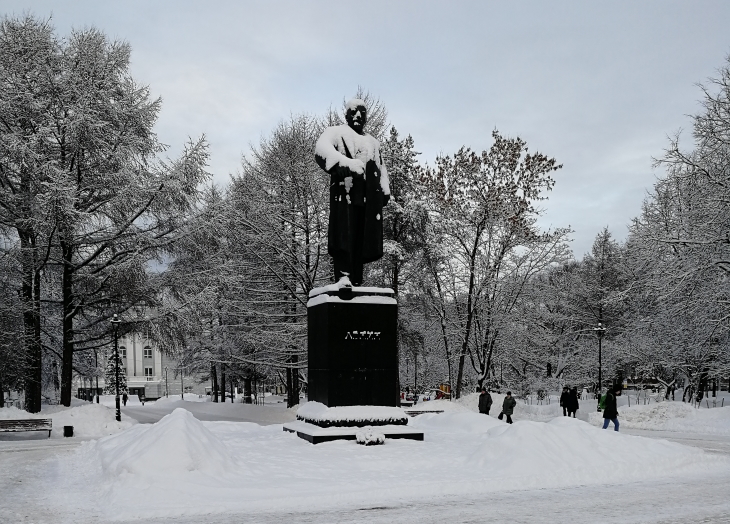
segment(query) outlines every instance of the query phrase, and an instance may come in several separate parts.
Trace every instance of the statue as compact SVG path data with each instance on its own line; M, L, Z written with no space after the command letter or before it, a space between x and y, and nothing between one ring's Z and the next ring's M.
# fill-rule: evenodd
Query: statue
M380 259L383 254L382 208L390 199L389 177L383 161L378 140L363 131L367 121L365 102L359 99L352 99L346 106L346 125L327 127L317 141L315 152L315 159L319 166L330 175L330 206L328 232L328 252L334 261L335 279L342 287L362 286L364 264Z

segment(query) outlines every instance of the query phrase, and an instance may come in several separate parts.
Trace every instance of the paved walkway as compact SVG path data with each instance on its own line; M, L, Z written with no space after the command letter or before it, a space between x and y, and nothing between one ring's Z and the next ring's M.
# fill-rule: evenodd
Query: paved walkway
M178 407L182 407L191 412L199 421L218 421L251 422L266 425L286 423L296 419L295 410L287 410L285 403L273 403L265 405L256 405L237 403L190 402L181 400L169 400L160 402L148 402L143 406L139 405L122 408L122 414L127 415L142 423L155 423Z

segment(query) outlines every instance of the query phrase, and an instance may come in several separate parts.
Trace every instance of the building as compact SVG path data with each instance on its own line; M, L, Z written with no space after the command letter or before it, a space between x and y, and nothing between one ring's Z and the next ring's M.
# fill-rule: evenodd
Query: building
M187 393L205 395L207 383L201 383L199 376L186 377L186 374L179 369L177 361L164 354L155 347L154 343L141 333L130 333L119 338L119 352L124 368L119 371L125 374L129 395L142 396L147 399L156 399L166 395L180 395L183 390ZM99 378L98 392L96 388L96 383L79 377L75 377L73 395L79 398L87 398L95 393L102 394L105 386L105 381L102 374Z

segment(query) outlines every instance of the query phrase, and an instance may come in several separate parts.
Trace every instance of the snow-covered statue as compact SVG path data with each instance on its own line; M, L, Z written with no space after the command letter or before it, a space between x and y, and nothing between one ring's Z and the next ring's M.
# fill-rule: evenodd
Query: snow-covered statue
M335 279L343 286L361 285L363 278L363 264L379 260L383 254L383 238L382 209L390 198L389 178L383 161L378 140L363 131L367 121L365 102L359 99L352 99L346 106L346 125L327 127L316 143L315 160L330 176L330 207L328 233L328 251L334 260Z

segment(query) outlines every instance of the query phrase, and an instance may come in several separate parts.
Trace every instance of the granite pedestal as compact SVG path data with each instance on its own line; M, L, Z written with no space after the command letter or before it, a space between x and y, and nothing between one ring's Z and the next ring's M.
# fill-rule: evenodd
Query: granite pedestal
M312 290L308 303L308 399L330 407L355 405L396 406L398 401L398 368L396 335L397 325L397 304L392 289L368 287L343 288L333 285Z

